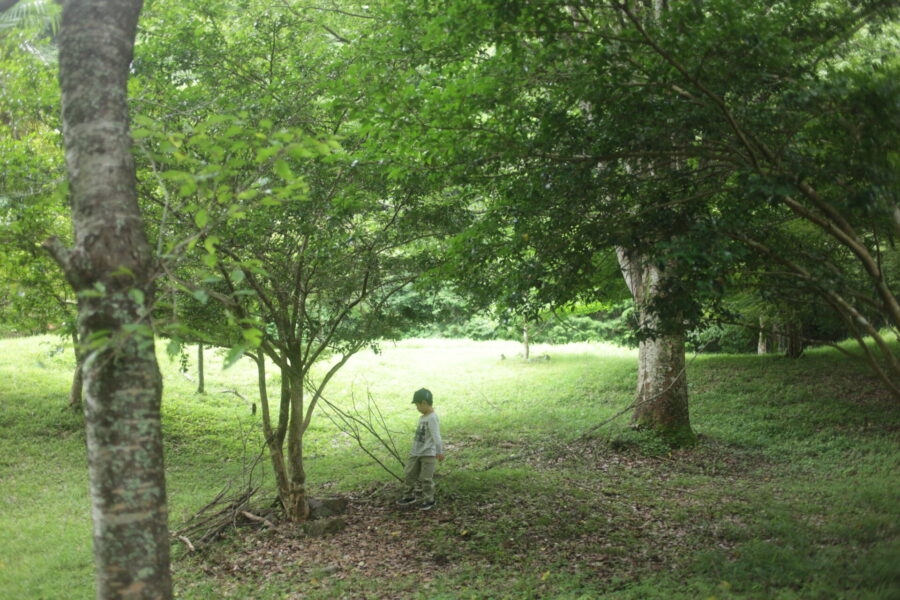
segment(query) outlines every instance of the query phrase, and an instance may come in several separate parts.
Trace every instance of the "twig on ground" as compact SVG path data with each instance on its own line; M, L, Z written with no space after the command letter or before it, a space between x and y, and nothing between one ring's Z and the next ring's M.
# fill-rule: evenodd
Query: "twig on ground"
M276 529L276 526L272 522L267 519L263 517L258 516L247 511L241 511L241 514L247 518L253 521L262 523L272 529Z
M197 550L188 538L182 535L177 535L177 539L178 539L184 543L187 547L189 552L194 552Z

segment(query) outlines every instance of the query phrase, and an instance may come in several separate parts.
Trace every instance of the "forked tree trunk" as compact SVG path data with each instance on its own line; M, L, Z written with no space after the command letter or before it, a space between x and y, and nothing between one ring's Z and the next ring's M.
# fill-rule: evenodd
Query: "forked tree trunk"
M642 341L639 348L637 390L632 422L637 427L651 429L673 446L684 446L693 444L696 440L689 418L684 336L677 334L654 334L654 337ZM636 253L618 247L617 254L623 275L635 301L641 327L654 330L659 320L647 308L661 290L662 274L656 266Z
M256 358L258 370L258 381L264 434L275 474L280 501L288 519L295 522L307 520L309 513L309 501L305 486L306 475L303 467L302 440L304 428L302 420L295 417L303 414L302 407L303 398L302 375L291 373L290 369L282 369L281 401L279 422L277 426L272 423L266 383L265 366L265 357L261 352ZM286 457L283 443L288 440L288 452Z
M63 129L73 214L74 246L71 250L55 239L46 243L78 296L78 338L93 344L84 357L84 402L98 599L167 599L172 597L160 413L162 382L155 355L149 307L153 305L154 264L136 199L135 169L132 157L127 110L127 81L138 17L142 7L141 0L65 0L58 40Z

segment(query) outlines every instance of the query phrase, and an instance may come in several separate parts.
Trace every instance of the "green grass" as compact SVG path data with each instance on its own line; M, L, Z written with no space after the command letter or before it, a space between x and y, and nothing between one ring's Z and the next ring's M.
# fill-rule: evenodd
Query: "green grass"
M312 493L346 493L354 500L348 532L320 541L301 540L289 533L239 529L202 554L187 554L176 544L173 566L179 599L387 598L728 599L893 599L900 595L900 410L864 367L831 350L812 350L796 361L777 357L707 355L689 361L692 421L701 441L694 449L672 452L648 435L630 430L623 418L584 438L583 433L629 404L634 388L636 353L614 347L588 344L536 348L551 360L523 363L516 343L412 339L355 356L329 388L328 397L346 408L375 397L404 451L418 413L409 404L413 391L425 385L434 392L449 457L439 470L439 510L427 517L395 509L390 501L398 486L319 413L305 442ZM0 599L93 598L90 515L82 420L65 409L72 361L70 351L56 352L57 338L42 337L0 341ZM245 361L222 373L215 352L208 353L207 394L200 395L167 356L160 359L165 378L163 413L172 529L206 503L230 480L238 480L259 448L259 412L251 414L256 397L254 366ZM265 466L255 473L269 487L273 478ZM270 371L269 389L278 390L278 374Z

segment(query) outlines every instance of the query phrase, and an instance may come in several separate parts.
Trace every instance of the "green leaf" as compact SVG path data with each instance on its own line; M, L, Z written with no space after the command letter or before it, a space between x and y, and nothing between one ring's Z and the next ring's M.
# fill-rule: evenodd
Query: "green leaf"
M198 301L202 304L206 304L209 299L209 296L207 292L201 289L198 289L191 291L191 295Z
M271 158L279 153L282 147L276 146L271 146L269 147L260 149L257 153L255 159L258 164L260 164Z
M150 128L154 127L155 123L153 120L145 115L137 114L132 117L132 122L138 125L145 127Z
M194 217L195 222L198 228L203 229L207 225L208 221L208 212L206 209L202 209L196 213Z
M140 306L144 305L145 296L143 291L137 288L132 288L128 293L128 295L134 302Z
M293 143L285 148L286 152L292 157L298 159L303 159L315 157L315 153L304 145L299 143Z
M244 339L248 342L250 346L255 348L259 346L262 342L263 332L258 329L254 328L242 329L242 335Z
M181 197L192 195L197 189L197 184L192 178L185 181L179 186L178 192Z
M86 342L86 347L91 350L100 348L106 345L110 339L111 330L105 329L93 332L90 334Z
M153 330L145 323L126 323L122 325L122 330L126 332L126 333L139 335L145 337L153 337Z
M277 175L287 182L294 180L294 175L291 170L288 164L283 160L280 159L275 162L274 169Z
M204 246L207 251L211 254L215 254L216 247L220 242L220 238L216 236L208 236L204 241Z
M171 339L168 344L166 348L167 355L171 358L178 356L181 352L182 346L183 346L180 340L175 339Z
M247 344L240 344L231 348L225 358L223 365L223 369L227 369L234 365L243 355L249 348Z

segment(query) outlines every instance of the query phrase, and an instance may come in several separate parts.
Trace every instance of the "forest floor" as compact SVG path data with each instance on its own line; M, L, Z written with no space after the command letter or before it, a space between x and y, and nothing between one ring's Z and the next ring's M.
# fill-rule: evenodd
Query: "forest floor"
M706 355L689 359L692 423L700 438L696 447L671 452L652 437L628 428L627 415L591 432L592 428L629 405L636 359L633 351L591 344L538 348L551 359L527 363L515 357L515 343L411 339L355 358L331 388L332 400L365 413L368 397L376 398L400 450L405 450L417 415L407 399L422 384L433 390L447 445L447 460L439 467L437 506L428 513L395 505L400 484L368 458L323 415L315 421L306 447L313 495L344 495L350 502L343 532L310 538L290 524L276 521L274 528L246 523L193 553L175 537L173 567L178 599L425 598L684 599L894 599L900 590L900 409L863 367L832 350L812 350L797 361L776 356ZM0 598L92 598L90 520L80 418L64 410L67 353L54 350L52 338L0 341L0 539ZM166 377L164 416L172 529L178 529L227 483L246 484L260 440L251 365L207 373L208 394L195 395L192 382L178 372L182 361L160 357ZM270 495L271 474L259 466L253 474Z

